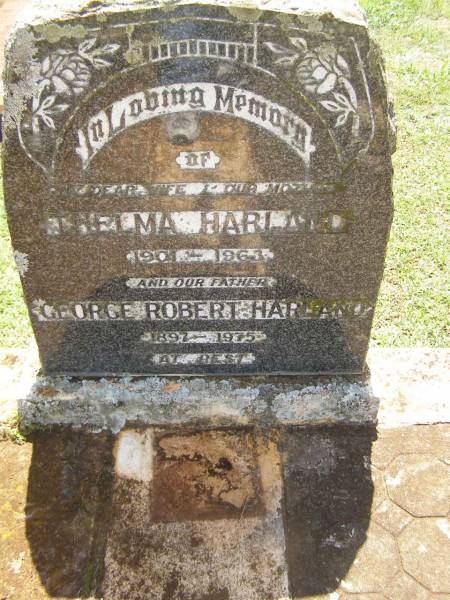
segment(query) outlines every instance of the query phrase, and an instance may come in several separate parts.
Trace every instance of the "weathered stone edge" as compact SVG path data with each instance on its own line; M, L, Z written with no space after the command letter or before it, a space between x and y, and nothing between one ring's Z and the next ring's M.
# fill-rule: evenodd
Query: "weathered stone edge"
M208 0L103 0L99 2L89 2L85 0L32 0L27 9L20 14L17 26L35 26L46 22L83 17L101 16L107 13L112 15L127 12L139 12L157 9L170 10L180 6L195 5L212 5L226 8L232 11L237 10L257 12L269 11L278 12L316 18L326 16L354 25L367 26L367 19L364 11L355 0L290 0L219 0L212 2Z
M1 400L18 409L22 423L27 426L40 427L54 425L84 426L97 430L107 429L117 431L130 424L183 426L208 428L217 426L252 425L267 427L337 424L376 424L389 428L415 424L450 422L450 377L449 373L450 349L385 349L373 348L369 354L370 378L331 377L309 380L298 378L251 378L165 377L81 379L62 377L40 377L36 375L38 367L37 359L24 352L11 369L0 368ZM5 357L14 356L13 351L1 350L0 365L5 363Z
M19 401L19 408L22 420L31 425L74 424L118 431L126 425L134 422L149 425L177 425L202 427L241 425L259 425L263 427L302 424L323 424L335 422L376 422L377 400L366 385L334 379L326 383L313 385L263 384L247 385L236 379L178 378L147 377L139 379L126 378L76 381L65 378L41 378L36 384L30 396Z

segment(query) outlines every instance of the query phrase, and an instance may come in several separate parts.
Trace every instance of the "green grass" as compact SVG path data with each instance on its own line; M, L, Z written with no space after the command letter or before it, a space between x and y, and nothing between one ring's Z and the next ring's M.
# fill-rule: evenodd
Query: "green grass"
M27 311L24 303L20 279L16 269L12 255L11 244L8 228L6 222L5 208L2 199L2 194L1 175L0 177L0 298L0 346L21 347L28 345L32 335L31 326L29 322Z
M450 69L449 53L450 17L450 4L443 0L362 0L375 36L383 49L389 86L394 97L398 126L397 151L393 158L395 173L394 186L395 214L388 251L385 273L374 323L373 340L381 346L448 346L449 308L450 187L449 183L450 107L449 79Z
M449 181L450 113L449 70L450 3L446 0L360 0L368 14L373 33L383 48L390 89L394 96L399 130L397 151L394 157L395 179L395 216L388 251L386 268L373 329L373 342L383 346L448 346L449 306L448 290L450 279L449 264L450 230ZM30 338L31 330L23 303L19 279L13 264L3 206L0 212L0 346L24 346Z

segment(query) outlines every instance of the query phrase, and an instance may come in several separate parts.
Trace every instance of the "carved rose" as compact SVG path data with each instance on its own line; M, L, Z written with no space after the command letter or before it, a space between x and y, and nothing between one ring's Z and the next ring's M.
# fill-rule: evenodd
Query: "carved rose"
M42 79L40 83L44 86L53 86L56 93L66 95L79 95L88 87L91 75L89 64L80 56L75 51L59 50L50 55L43 61L41 71L42 75Z
M346 77L351 73L347 63L343 57L339 55L334 47L329 44L323 44L313 51L308 51L298 63L295 70L297 78L304 86L308 92L323 95L335 89L339 77Z
M306 92L312 95L325 97L319 104L328 111L336 115L335 127L342 127L349 119L350 115L353 115L352 128L356 136L359 127L358 104L356 93L350 81L351 72L348 63L332 44L324 43L315 48L310 49L306 40L300 37L292 37L288 40L292 46L287 47L271 42L266 42L266 46L278 57L274 61L275 65L284 70L288 70L291 76L296 78L299 83Z
M71 104L65 103L57 103L57 99L62 96L68 98L80 95L85 92L90 83L93 71L113 66L113 62L109 58L121 47L117 44L109 44L96 48L97 38L91 38L81 42L76 48L61 48L48 55L42 62L40 68L40 78L38 82L39 93L32 98L32 133L39 133L42 124L51 129L56 129L54 117L65 112Z

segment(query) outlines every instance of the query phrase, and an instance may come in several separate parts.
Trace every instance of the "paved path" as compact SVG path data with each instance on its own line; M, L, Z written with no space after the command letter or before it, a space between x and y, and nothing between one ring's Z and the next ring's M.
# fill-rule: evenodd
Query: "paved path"
M440 424L377 431L373 428L340 426L261 432L247 429L183 432L164 429L125 430L117 438L108 433L94 434L59 429L31 434L29 442L19 446L8 440L0 443L0 543L0 597L4 600L101 597L107 600L256 600L297 598L339 600L450 600L450 519L450 426Z

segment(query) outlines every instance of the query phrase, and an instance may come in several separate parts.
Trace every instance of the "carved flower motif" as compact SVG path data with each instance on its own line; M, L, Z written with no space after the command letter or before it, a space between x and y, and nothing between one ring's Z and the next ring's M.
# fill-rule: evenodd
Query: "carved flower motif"
M90 38L82 42L75 48L61 48L51 53L42 61L40 69L40 78L38 82L39 92L32 98L32 129L33 133L39 132L42 122L47 128L55 129L54 116L62 113L71 105L66 103L61 104L55 103L59 95L68 98L80 95L85 92L90 83L93 71L113 66L113 62L109 58L121 47L117 44L109 44L96 48L97 38Z
M327 93L335 89L339 77L348 76L350 72L349 66L343 57L337 53L336 49L331 44L322 44L316 50L306 52L303 57L296 66L295 70L298 81L303 84L306 90L311 93L322 95Z
M43 86L53 86L56 93L70 96L82 94L88 86L91 76L90 66L83 58L74 51L64 50L60 49L48 56L43 62L41 68L42 79L40 83Z
M356 93L350 81L351 72L348 63L332 44L324 43L313 49L309 48L306 39L299 37L288 38L292 47L286 47L269 41L265 45L277 56L273 63L283 69L288 69L291 76L295 78L306 92L310 94L325 97L320 103L326 110L336 114L335 127L340 127L346 123L351 115L353 115L353 130L356 135L359 125L359 118L357 113L358 105Z

